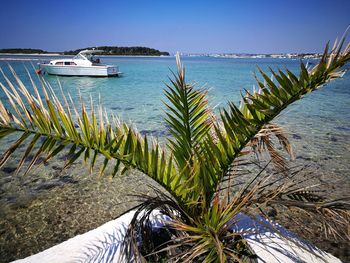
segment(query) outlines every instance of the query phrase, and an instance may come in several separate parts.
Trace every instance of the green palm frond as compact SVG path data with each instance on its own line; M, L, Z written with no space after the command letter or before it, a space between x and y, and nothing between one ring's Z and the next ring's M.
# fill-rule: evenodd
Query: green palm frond
M172 83L174 87L169 87L170 91L165 93L172 105L167 105L170 110L167 121L170 126L170 131L176 139L170 140L170 149L181 158L177 158L178 169L184 169L186 174L181 185L181 190L189 189L184 197L187 203L197 208L201 206L204 211L209 207L216 190L235 159L242 154L242 150L250 144L259 133L271 127L270 122L284 109L307 94L318 89L331 80L341 77L345 71L341 67L350 61L350 44L342 51L343 40L329 52L327 46L323 56L319 63L311 69L307 69L305 65L301 62L299 77L288 70L284 73L280 70L276 72L271 70L274 81L259 69L263 82L256 77L259 90L252 93L248 91L243 95L240 108L230 102L227 109L223 109L220 115L221 119L216 122L207 109L207 104L204 99L206 91L198 90L199 111L203 112L203 116L195 122L195 126L191 126L189 111L191 105L187 94L193 91L192 87L185 82L183 68L178 59L178 75ZM274 149L270 140L265 140L264 144L270 153L276 167L286 170L286 163ZM291 149L283 133L275 132L276 137L288 153L292 154ZM203 132L198 136L191 137L194 127L199 127L198 129Z
M173 74L174 80L170 79L172 86L166 84L167 88L164 92L168 100L168 103L164 103L168 110L165 119L169 126L169 130L173 137L168 139L169 143L169 147L173 154L179 170L190 169L193 163L193 157L199 144L209 132L211 127L211 113L206 99L207 91L202 89L197 89L192 85L185 82L185 72L184 68L181 64L179 55L177 55L176 60L178 68L178 74Z
M262 78L264 82L257 78L257 83L260 88L258 92L252 92L246 91L246 94L242 96L242 102L240 108L230 102L227 109L222 110L221 115L221 120L222 124L214 124L213 127L216 133L217 143L213 142L212 137L208 136L203 144L208 158L213 166L211 169L221 176L225 174L234 160L240 155L242 151L258 133L287 107L307 94L318 89L330 81L341 77L345 71L342 67L350 61L350 43L342 51L343 40L328 53L328 44L319 63L311 69L307 69L305 65L301 62L299 77L288 70L284 73L279 69L277 73L271 69L271 73L276 81L271 80L264 72L259 69ZM221 182L219 177L217 181L217 183Z
M65 168L81 157L90 164L91 169L94 168L98 156L104 157L104 161L100 166L100 174L104 172L108 164L115 159L112 176L122 169L125 171L130 168L138 169L152 178L171 191L170 185L174 182L175 168L172 161L172 157L166 156L165 153L155 141L148 142L147 136L143 137L130 127L115 120L111 123L107 115L100 106L91 105L91 114L88 114L85 104L82 103L80 113L74 106L71 99L71 106L65 96L63 105L53 91L48 83L41 79L43 99L28 71L34 91L34 95L29 92L11 66L9 66L16 83L12 83L0 68L6 82L7 86L0 82L0 86L8 98L8 108L0 101L0 138L2 139L14 133L19 134L19 138L5 151L0 160L0 167L2 167L18 149L22 145L28 145L16 169L21 169L27 159L33 156L26 167L26 174L36 163L47 161L63 151L68 151Z
M210 175L202 164L206 162L202 156L201 143L210 133L213 121L213 114L211 110L208 106L207 95L207 90L195 88L194 85L190 84L185 81L185 69L181 63L179 55L177 53L176 60L178 70L177 74L173 74L173 79L170 79L171 85L166 85L167 89L163 91L168 101L164 103L167 109L165 119L168 125L168 129L173 138L168 138L168 147L174 157L177 166L178 174L178 179L181 183L176 190L178 194L181 194L186 203L192 206L196 207L202 203L201 200L206 194L207 190L212 188L212 184L208 183L210 180ZM207 180L206 184L203 180Z

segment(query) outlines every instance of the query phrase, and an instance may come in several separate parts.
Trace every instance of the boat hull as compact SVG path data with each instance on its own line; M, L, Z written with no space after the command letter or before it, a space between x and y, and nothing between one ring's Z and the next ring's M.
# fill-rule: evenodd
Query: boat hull
M120 73L118 69L118 67L110 66L77 66L73 66L59 65L61 66L46 64L40 64L40 69L44 70L47 73L51 75L70 76L92 76L101 77L116 76L120 75Z

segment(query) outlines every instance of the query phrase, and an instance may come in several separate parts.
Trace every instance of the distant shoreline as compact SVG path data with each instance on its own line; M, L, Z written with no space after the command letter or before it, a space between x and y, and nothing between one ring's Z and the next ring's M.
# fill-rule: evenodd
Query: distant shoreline
M70 57L76 56L74 55L65 55L57 53L52 53L48 54L48 53L43 54L37 53L30 54L20 53L0 53L0 56L5 56L3 55L10 56L12 55L17 56L41 56L46 57L51 56ZM167 56L161 55L160 56L156 55L102 55L99 57L174 57L171 55Z
M272 59L319 59L322 54L306 54L288 53L286 54L254 54L250 55L246 54L182 54L181 57L205 57L212 58L233 59L267 59L265 58ZM43 54L37 53L30 54L20 53L0 53L0 60L12 59L10 58L4 58L1 56L27 56L50 57L72 57L76 55L65 55L57 53L47 53ZM124 58L128 57L145 58L165 58L174 57L174 55L100 55L100 57L109 57ZM16 60L15 58L11 60Z
M28 52L28 54L24 53L0 53L0 57L2 55L12 55L27 56L65 56L58 53L44 53L46 54L38 53L33 53L29 54Z

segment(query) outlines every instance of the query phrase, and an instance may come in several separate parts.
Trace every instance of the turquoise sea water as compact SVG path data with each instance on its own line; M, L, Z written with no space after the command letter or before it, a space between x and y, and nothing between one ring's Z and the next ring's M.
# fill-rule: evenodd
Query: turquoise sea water
M285 128L293 145L296 158L294 164L311 165L312 172L316 173L324 180L333 180L341 195L349 191L350 167L350 76L348 72L342 79L335 81L318 91L305 97L302 101L291 106L277 118L276 122ZM118 65L123 73L123 77L115 78L66 77L43 76L51 84L54 90L59 91L58 80L66 93L70 93L74 101L79 101L80 95L86 103L91 99L96 103L101 102L108 112L117 115L124 121L133 123L139 131L158 137L161 143L168 134L163 119L163 90L171 74L170 70L176 70L175 57L104 57L104 63ZM201 57L183 57L181 61L185 64L187 80L209 89L209 103L218 110L223 107L231 100L238 103L241 89L252 89L255 82L253 76L257 66L265 70L269 67L274 69L286 67L297 73L299 61L288 59L228 59ZM31 202L39 191L41 195L46 189L45 202L40 203L43 207L52 199L60 199L54 195L61 196L63 190L56 186L62 186L61 181L52 187L37 187L36 184L42 185L42 179L25 179L13 179L10 169L0 171L0 212L3 220L0 224L0 233L11 232L6 238L9 246L0 252L19 256L27 254L12 250L10 239L20 240L21 236L16 228L11 227L6 223L16 219L13 215L25 214L24 221L33 220L41 221L36 216L46 209L31 211L39 205L34 202L23 207L14 204L18 203L20 191L30 192ZM23 65L27 65L34 76L34 71L27 59L31 59L34 64L44 58L32 56L0 56L0 66L6 73L8 63L14 68L25 84L30 85ZM73 194L94 188L95 181L82 184L67 179L67 183L73 186L75 190L67 190L64 197L70 200L79 198ZM54 242L47 241L47 245L39 244L28 253L36 252L65 238L77 233L73 232ZM49 168L44 167L41 174L46 174L50 181ZM35 231L35 226L29 226L23 230L26 234L32 227ZM4 93L0 90L0 99L4 101ZM107 200L100 200L100 204L107 204ZM4 79L0 75L0 81L4 84ZM73 177L78 181L86 179ZM31 218L29 210L33 213ZM46 60L52 59L46 56ZM0 146L0 152L4 148ZM22 222L18 219L17 223Z
M174 57L151 57L147 58L137 57L104 57L104 63L118 65L124 74L119 78L62 77L50 76L44 76L57 92L60 82L65 93L71 94L73 100L79 100L80 95L84 101L89 102L91 97L95 104L101 102L108 112L117 115L124 121L134 123L137 128L144 133L150 133L162 140L166 132L163 117L163 90L165 86L164 82L169 83L168 78L171 74L170 70L176 70ZM296 138L307 136L308 142L302 139L303 143L317 147L313 151L326 154L322 144L330 138L332 143L341 142L342 144L332 149L330 155L336 152L340 155L349 150L350 122L350 77L347 73L343 78L308 96L291 107L278 118L278 122L282 124ZM299 60L283 59L227 59L200 57L183 57L182 60L186 68L187 78L190 82L197 83L197 87L204 86L209 89L209 103L218 110L226 106L228 101L239 102L240 91L244 89L251 89L255 83L253 75L258 66L265 70L269 67L274 69L286 67L297 73ZM0 66L6 70L6 63L10 63L28 85L29 81L24 70L23 63L30 67L29 62L17 61L0 61ZM43 59L36 57L26 57L24 58ZM0 92L1 99L4 93ZM33 60L33 64L39 61ZM311 137L315 136L315 142Z

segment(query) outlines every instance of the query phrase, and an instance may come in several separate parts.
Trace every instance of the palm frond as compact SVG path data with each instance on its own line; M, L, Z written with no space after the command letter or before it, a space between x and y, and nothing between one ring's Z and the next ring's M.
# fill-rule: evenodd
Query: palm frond
M174 157L177 166L179 183L176 189L177 194L191 207L197 210L196 206L206 206L208 202L204 201L206 195L206 191L210 191L213 187L210 171L203 165L209 159L203 159L201 147L201 143L210 133L214 117L210 108L208 107L207 96L208 91L202 88L198 89L185 81L185 69L181 63L179 55L176 55L177 69L177 74L173 74L173 79L170 79L171 85L167 85L167 90L163 90L168 101L164 103L167 109L165 119L168 124L169 131L172 135L172 138L168 138L168 147Z
M336 240L350 240L350 236L347 228L348 228L350 221L350 197L347 197L339 199L333 199L329 200L319 195L312 194L305 192L302 192L291 195L285 195L282 193L278 198L269 201L269 205L282 206L292 209L297 209L299 216L295 218L295 222L299 222L300 227L307 230L307 228L302 220L302 215L306 215L312 222L315 225L323 232L326 238L332 238Z
M277 171L286 172L288 171L288 162L284 156L277 150L274 144L272 136L276 137L283 150L287 153L292 160L294 157L292 147L287 136L282 127L271 123L266 125L259 131L257 135L254 136L248 144L247 147L251 148L254 153L258 158L264 154L262 153L267 153L269 156L274 167Z
M342 50L343 40L338 45L329 52L327 46L320 62L309 71L301 61L299 77L288 70L285 73L280 70L277 72L270 70L276 82L276 83L267 76L263 71L259 69L263 82L256 77L260 91L252 93L248 91L242 97L242 102L240 108L230 102L227 109L223 109L220 115L221 121L213 125L215 136L217 143L214 143L212 137L208 135L203 144L207 161L210 162L211 168L219 178L215 181L218 185L221 180L221 176L225 175L233 161L242 153L242 151L257 134L287 107L307 94L318 89L330 81L341 77L346 70L342 68L350 59L350 44L348 44L344 50ZM286 143L282 137L280 137L282 144ZM286 145L288 151L288 145Z
M169 126L169 130L173 137L174 138L168 139L169 147L173 153L179 170L187 169L191 169L194 152L198 145L209 132L212 124L211 115L206 97L207 95L207 91L203 89L197 89L192 85L185 82L185 70L180 60L179 54L177 54L176 59L178 70L177 74L173 74L174 79L170 79L172 86L166 84L168 89L163 91L169 102L168 103L164 103L168 110L165 119Z
M0 101L0 138L2 139L14 133L19 134L19 138L5 151L0 160L1 168L22 145L28 145L17 166L18 171L27 163L25 174L36 164L47 161L63 151L68 151L65 168L81 157L94 169L98 156L102 156L104 160L100 167L100 174L104 173L108 165L113 163L113 176L122 169L123 173L130 168L137 169L145 173L172 192L176 186L173 182L175 178L175 168L171 156L166 155L157 142L153 141L149 142L148 138L137 133L132 127L115 120L111 123L107 115L100 106L96 107L91 102L91 114L83 101L80 111L73 105L72 98L70 104L64 95L62 104L44 78L40 79L42 92L40 92L34 81L30 81L35 94L31 94L10 65L9 67L15 80L13 84L0 68L7 85L0 83L0 85L7 97L6 108L4 103ZM32 80L31 76L28 71L28 76Z
M338 239L349 240L350 238L347 228L350 222L350 197L345 197L338 199L332 199L323 195L318 188L319 184L313 185L309 183L316 176L310 177L305 174L297 176L303 169L299 169L293 172L291 170L289 176L285 176L284 171L280 172L272 173L265 171L268 164L263 169L246 184L241 187L236 192L229 204L234 203L238 204L242 203L240 211L249 214L254 215L266 211L266 207L272 207L276 206L283 207L290 209L297 209L298 211L295 221L298 222L298 218L303 214L312 219L313 224L317 225L319 229L322 229L326 236ZM300 221L300 228L307 230L308 226L305 226L304 222ZM267 214L263 213L265 217L269 217Z

